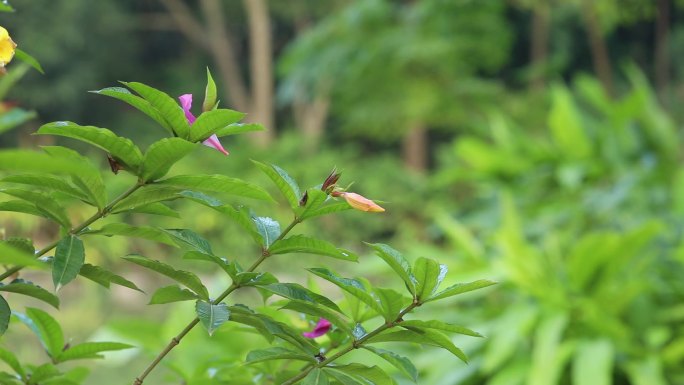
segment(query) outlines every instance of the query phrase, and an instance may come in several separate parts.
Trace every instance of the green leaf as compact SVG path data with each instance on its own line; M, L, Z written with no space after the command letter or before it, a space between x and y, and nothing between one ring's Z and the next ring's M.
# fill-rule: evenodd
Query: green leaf
M162 139L152 144L146 152L142 161L141 178L145 181L153 181L165 176L173 165L180 160L193 151L196 145L181 138L173 137Z
M405 259L401 253L387 245L378 243L379 244L369 244L376 252L376 254L388 264L404 282L411 295L416 294L415 287L416 278L413 275L409 262Z
M94 204L101 209L105 206L107 195L105 186L98 168L94 166L90 160L71 149L60 146L43 146L42 149L54 159L68 159L80 165L79 169L70 173L73 184L85 195L89 198L88 201Z
M244 123L233 123L218 130L214 133L219 137L240 134L248 132L261 131L265 129L261 124L251 123L248 124Z
M50 174L57 173L76 173L83 169L82 164L73 160L64 158L51 156L38 152L26 150L11 149L9 150L0 150L0 170L16 173L21 172L33 172Z
M262 246L268 249L273 243L280 236L281 232L279 223L271 218L267 217L253 217L253 222L254 220L256 230L260 235L263 242Z
M337 327L343 330L348 334L352 334L352 331L349 325L349 322L343 319L336 313L327 308L311 302L296 300L291 300L284 306L281 308L299 312L321 318L324 318L328 320Z
M120 87L110 87L95 91L90 92L108 96L109 96L122 101L128 104L142 112L154 120L167 130L169 134L173 135L174 131L170 123L166 121L159 111L152 106L149 102L142 98L131 93L126 88Z
M31 239L27 238L15 237L11 237L4 240L3 242L6 244L24 252L31 255L35 254L35 248Z
M437 261L422 257L417 259L414 265L413 273L416 279L415 293L417 298L421 301L431 296L438 285L438 279L440 275L443 277L441 266Z
M254 313L243 305L229 307L231 314L231 321L245 324L253 327L259 331L261 335L265 337L268 341L272 341L274 336L282 339L290 343L301 350L306 354L313 356L319 352L319 348L310 340L302 336L300 331L294 329L288 325L274 320L266 315Z
M152 186L146 186L137 191L130 196L122 200L115 205L112 211L115 214L124 212L154 203L178 199L180 198L178 194L179 190L176 187L151 185Z
M69 235L60 240L57 245L52 267L52 279L57 291L63 286L72 281L78 274L84 263L85 257L83 242L77 236Z
M315 368L302 380L301 385L328 385L329 383L328 379L327 374L320 369L319 368Z
M199 299L198 295L189 290L180 288L178 285L170 285L157 289L150 300L149 304L164 304L174 302L191 300L195 300Z
M20 376L22 380L26 378L26 374L24 370L16 356L11 352L7 350L0 348L0 360L4 361L14 372Z
M142 226L138 227L129 225L124 223L110 223L99 229L90 230L80 233L87 235L120 236L141 238L158 242L176 247L178 247L174 240L165 230L154 227L146 226Z
M237 275L240 271L236 263L235 262L231 262L224 258L219 257L212 254L208 254L197 251L188 251L183 255L183 259L195 260L199 260L211 262L217 265L229 275L233 281L237 281Z
M435 329L476 337L483 337L481 334L464 327L447 323L442 322L437 320L423 321L419 320L405 320L400 323L399 326L409 328Z
M15 12L15 9L10 5L6 1L0 2L0 12Z
M65 343L62 331L57 321L44 311L36 308L26 308L26 314L14 313L17 318L26 325L37 335L43 346L51 358L58 359L61 353Z
M407 358L399 355L391 351L386 350L377 348L370 346L363 346L363 348L374 353L382 358L397 368L400 372L406 376L414 382L416 382L418 375L418 371L411 361Z
M17 107L15 107L6 112L0 113L0 133L10 130L38 116L35 111L27 111Z
M273 182L283 195L293 209L299 207L299 202L301 198L301 193L298 185L284 170L274 165L268 165L257 161L253 161Z
M391 289L379 288L373 289L373 292L383 310L382 314L387 322L394 322L403 308L410 300L401 294Z
M37 267L44 268L45 264L37 260L34 254L28 253L18 248L14 247L6 242L0 242L0 263L9 265L13 265Z
M271 201L272 199L265 190L260 187L242 180L221 175L180 175L157 182L161 185L177 187L185 190L186 189L204 192L216 192L229 194L249 198Z
M43 211L39 210L36 206L30 203L26 202L22 200L13 200L9 201L0 202L0 211L4 211L22 213L41 217L48 218L47 214Z
M586 134L582 125L581 116L578 112L570 92L563 86L555 85L552 89L552 95L553 99L551 111L548 115L548 126L551 132L554 142L562 154L574 159L582 159L592 155L592 147L590 138Z
M112 155L115 159L119 160L130 169L136 173L142 161L143 155L136 145L129 139L118 136L108 129L91 126L82 126L72 122L64 121L60 122L54 122L43 125L37 132L37 134L57 135L76 139L91 144L104 150Z
M296 235L277 241L268 248L270 254L305 253L321 255L354 262L358 261L358 256L344 249L338 248L331 243L321 240L300 235Z
M206 140L208 138L218 130L242 119L245 115L244 113L228 109L217 109L208 111L202 113L193 124L190 133L190 141L195 142Z
M17 279L7 284L0 284L0 291L16 293L32 297L45 302L56 308L59 308L59 298L43 288L23 279Z
M455 346L449 337L441 332L430 329L425 329L414 327L407 327L405 328L410 328L410 331L423 336L426 340L430 341L435 345L443 348L447 350L466 363L468 362L467 356L463 352L462 350ZM404 325L401 327L405 327Z
M62 352L57 362L64 362L70 360L83 359L104 358L99 353L107 351L114 351L133 348L133 346L128 344L115 342L86 342L71 347Z
M465 283L461 283L453 285L425 300L422 302L428 302L445 298L471 291L490 286L497 283L492 281L486 280L478 280L473 282Z
M20 174L16 175L11 175L0 179L0 182L8 182L33 186L63 193L70 196L84 201L88 201L88 197L82 192L67 182L60 178L53 176L41 174Z
M12 313L8 303L6 301L1 295L0 297L0 336L4 334L7 330L9 325L10 317Z
M166 264L159 261L153 260L137 255L130 255L123 257L123 259L159 273L168 277L185 286L200 296L200 298L207 300L209 296L207 289L196 275L190 272L175 269L169 265Z
M20 49L16 48L15 49L15 57L20 60L28 64L42 74L44 74L43 68L42 67L39 62L35 58L24 51ZM4 4L1 6L6 7L7 5L8 4Z
M396 383L390 376L377 366L368 367L368 366L355 363L353 364L336 366L326 368L326 372L333 373L331 372L341 373L358 381L363 384L384 385L395 385Z
M613 379L615 350L610 340L605 338L597 340L581 342L575 354L572 369L572 373L573 385L587 384L598 385L613 385Z
M205 94L203 103L202 107L202 111L209 111L215 108L218 103L217 98L217 88L213 78L208 67L206 71L207 73L207 84L205 90Z
M259 286L272 284L278 282L277 278L272 274L268 272L239 272L236 276L235 283L244 286Z
M323 268L309 268L308 271L334 284L365 303L379 314L383 314L383 310L379 303L369 294L369 288L365 287L361 282L355 279L342 278L338 276L330 270Z
M85 263L80 270L78 274L92 281L97 283L106 288L110 288L110 284L112 283L132 289L137 291L142 292L140 288L132 282L101 267Z
M162 203L155 202L129 209L122 212L131 213L137 213L164 216L176 218L180 218L180 214L174 210Z
M196 306L196 313L202 324L211 336L215 330L224 323L228 321L230 317L230 311L225 303L213 304L203 301L197 301Z
M312 356L306 355L296 351L280 347L272 347L270 348L250 351L247 355L246 360L246 364L253 364L255 363L273 360L280 360L287 359L304 361L314 363L316 363L316 359Z
M182 138L187 139L190 132L190 127L188 122L180 105L172 98L167 94L161 91L141 83L135 82L121 82L136 92L146 100L152 107L156 109L176 134Z
M166 229L165 232L174 238L178 245L183 245L191 247L194 250L207 254L213 254L210 243L208 241L192 231L187 229Z
M234 208L230 206L222 206L214 208L233 220L241 227L248 232L248 233L257 244L263 247L265 243L264 239L257 229L256 222L253 215L250 212L248 208L242 207Z
M565 360L562 346L564 343L564 334L569 322L569 316L563 312L557 311L550 316L542 319L536 327L532 343L531 363L528 370L528 374L527 383L531 385L541 385L551 383L557 383L565 366Z
M52 196L42 193L25 189L2 189L0 192L13 196L31 203L48 218L53 220L65 228L70 228L71 224L68 216L64 208Z
M51 363L47 363L31 369L32 369L30 374L31 384L41 384L39 385L48 384L48 380L53 380L62 373L57 369L57 367ZM67 385L73 385L72 383Z
M257 286L274 294L293 300L298 300L322 305L332 309L338 312L341 312L340 308L331 300L324 296L313 292L297 283L271 283L273 284L261 285L257 285Z

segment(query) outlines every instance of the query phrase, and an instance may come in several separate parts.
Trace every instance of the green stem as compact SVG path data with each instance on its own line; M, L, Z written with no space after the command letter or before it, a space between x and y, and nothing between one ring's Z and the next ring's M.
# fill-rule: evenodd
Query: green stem
M134 380L133 385L142 385L145 379L170 352L174 348L178 345L188 332L194 328L199 322L199 318L197 316L176 336L172 338L165 348L164 348L138 377ZM211 304L218 304L234 291L241 287L240 285L233 282L230 286L211 302ZM253 272L270 256L268 249L264 249L261 255L245 272ZM272 244L284 238L296 225L300 223L299 219L295 217L294 219L285 230L283 230L276 240Z
M109 214L109 213L114 207L118 203L132 194L145 184L139 180L135 185L130 188L113 200L101 210L99 210L89 218L79 225L71 229L68 233L72 235L77 235L91 224ZM39 258L57 246L57 245L61 239L58 239L35 253L35 258ZM1 281L23 269L25 266L15 266L10 268L0 275L0 281Z
M315 365L311 365L303 370L297 375L282 383L279 385L292 385L303 379L313 370L317 368L322 368L350 352L363 346L363 344L373 337L388 329L395 327L402 321L404 316L416 307L422 304L418 302L413 302L413 303L400 312L397 318L392 322L387 322L365 335L361 338L352 342L352 343L336 353Z

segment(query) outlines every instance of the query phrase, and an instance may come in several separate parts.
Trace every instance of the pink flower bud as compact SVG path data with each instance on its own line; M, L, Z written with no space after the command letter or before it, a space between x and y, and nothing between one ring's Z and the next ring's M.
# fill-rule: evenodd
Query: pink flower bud
M332 325L329 321L321 317L318 322L314 328L311 332L304 332L302 336L309 338L316 338L321 336L327 333L330 329Z

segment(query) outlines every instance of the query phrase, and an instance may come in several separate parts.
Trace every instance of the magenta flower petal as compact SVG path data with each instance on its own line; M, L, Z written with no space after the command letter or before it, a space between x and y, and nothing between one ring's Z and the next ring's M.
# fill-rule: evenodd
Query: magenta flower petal
M186 119L187 119L189 124L193 124L194 123L196 119L194 115L192 114L190 110L192 106L193 96L192 94L186 94L182 95L178 98L180 102L182 108L185 114Z
M332 325L327 319L320 318L318 322L314 328L311 332L304 332L302 336L309 338L316 338L321 336L327 333L330 329Z
M195 122L196 118L190 111L192 106L193 96L192 94L184 94L178 98L189 124L191 125ZM229 152L223 148L217 136L214 134L203 142L204 145L211 147L217 150L225 155L229 155Z
M225 155L229 155L229 152L223 148L217 136L217 135L214 134L209 138L204 141L203 142L204 145L211 147L219 151Z

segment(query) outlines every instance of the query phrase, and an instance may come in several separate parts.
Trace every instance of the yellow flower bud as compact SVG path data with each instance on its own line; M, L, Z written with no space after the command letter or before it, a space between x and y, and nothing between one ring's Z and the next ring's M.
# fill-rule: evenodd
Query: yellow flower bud
M339 193L349 204L354 209L366 212L383 212L386 210L380 206L373 201L360 195L361 194L346 192Z
M14 56L16 45L13 41L9 35L8 31L4 28L0 26L0 67L3 67L11 61Z

